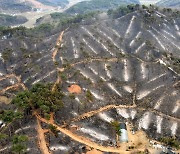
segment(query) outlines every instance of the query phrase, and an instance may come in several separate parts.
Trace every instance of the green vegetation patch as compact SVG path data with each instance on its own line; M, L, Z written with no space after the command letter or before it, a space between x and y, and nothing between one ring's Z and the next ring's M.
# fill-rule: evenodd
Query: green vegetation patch
M4 14L0 14L0 26L10 26L20 24L22 24L28 21L25 17L21 16L13 16Z
M109 9L108 11L108 15L113 18L115 19L125 15L129 13L133 12L140 9L140 5L138 4L135 5L131 4L132 5L122 6L121 6L114 10L113 9Z
M21 119L23 116L21 112L15 112L12 110L5 110L1 111L0 115L0 119L4 122L9 123L16 119Z
M122 6L125 5L123 6L130 4L137 4L140 2L135 0L134 1L130 1L126 0L128 1L120 0L92 0L90 1L84 1L77 4L68 9L66 12L71 14L75 14L75 13L79 14L86 13L91 11L100 10L106 10L114 8L118 8L116 7L120 5Z
M27 148L26 142L28 141L28 137L25 135L14 135L12 139L12 152L16 154L16 153L21 154L26 153L27 149Z
M45 5L54 6L54 7L59 6L66 6L64 5L69 3L68 2L67 0L36 0L39 2Z
M172 148L180 149L180 141L173 137L164 137L159 140L162 142L167 146L174 147Z
M121 134L120 125L118 121L111 121L111 125L116 132L117 135L121 136Z
M49 119L50 116L48 115L52 112L54 112L63 107L63 104L62 99L64 96L64 95L61 91L60 87L56 86L56 87L54 91L52 91L52 84L41 84L39 83L35 85L29 90L28 90L21 92L12 100L12 104L14 104L22 110L24 111L28 109L32 109L37 111L47 119Z

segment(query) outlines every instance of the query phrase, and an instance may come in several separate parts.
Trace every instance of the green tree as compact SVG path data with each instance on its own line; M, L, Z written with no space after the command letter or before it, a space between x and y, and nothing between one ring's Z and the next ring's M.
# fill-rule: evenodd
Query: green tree
M164 137L159 140L165 144L165 145L173 147L177 149L180 149L180 141L179 141L174 137Z
M28 137L24 135L14 135L12 139L12 152L16 154L22 154L26 152L27 151L27 147L26 142L28 141Z
M117 121L111 121L111 125L113 128L114 129L115 129L117 135L118 133L119 137L121 134L120 125L119 127L119 122Z
M0 119L4 122L9 123L16 119L21 119L23 117L22 113L17 111L17 112L10 110L4 110L0 115Z
M8 48L6 48L2 53L2 58L3 58L5 62L9 60L10 60L10 59L12 56L13 50Z
M47 115L51 113L49 112L54 112L63 107L63 104L62 99L64 95L61 91L61 90L59 86L56 86L56 88L53 92L52 89L53 85L51 84L41 84L39 83L35 85L29 90L25 90L24 92L20 92L12 101L12 103L18 106L22 111L31 110L33 110L32 109L37 111L42 115L46 117L48 117Z
M57 137L58 136L58 132L59 132L56 127L50 124L48 127L53 134Z
M0 141L6 140L5 139L9 136L3 133L0 133Z
M86 95L87 100L89 101L93 101L93 96L91 92L89 91L91 90L87 90Z
M73 94L69 94L69 96L71 99L75 99L75 95Z

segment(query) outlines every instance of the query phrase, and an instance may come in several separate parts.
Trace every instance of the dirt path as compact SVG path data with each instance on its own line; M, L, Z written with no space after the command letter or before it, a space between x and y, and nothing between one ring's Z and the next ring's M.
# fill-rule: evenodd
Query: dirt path
M130 106L126 105L117 105L119 106L115 105L110 105L103 107L99 109L85 113L79 116L78 117L71 120L69 121L74 122L88 118L92 116L101 112L103 112L107 110L119 108L134 108L137 106L135 105L128 105Z
M84 63L85 64L90 63L95 61L102 62L116 62L120 60L120 59L116 58L87 58L89 59L85 59L81 61L76 62L72 64L69 65L72 67L73 67L79 64L83 64ZM149 64L147 63L151 63L153 62L148 62L144 61L141 59L135 56L131 56L133 57L140 61L141 62L146 63ZM61 67L63 68L57 68L62 72L67 68ZM160 61L158 60L154 62L152 63L157 63ZM123 56L121 59L124 59Z
M66 29L60 33L60 34L56 42L55 48L52 54L52 60L55 64L56 60L57 59L55 59L59 49L61 45L62 40L64 33L68 28ZM62 81L60 76L59 73L56 81L53 86L52 91L54 91L56 87L56 85L60 84ZM58 73L63 71L61 70L59 70L58 66L57 68L57 71Z
M95 149L97 149L101 151L108 152L124 153L122 154L126 153L130 153L130 152L122 150L122 149L114 147L112 147L106 146L108 147L102 146L82 136L79 136L66 129L59 126L51 122L46 120L46 119L39 117L41 116L36 115L37 119L38 119L43 122L47 124L50 124L56 127L57 129L58 130L70 137L72 139L76 141L86 145Z
M59 78L59 74L57 78L57 79L52 88L52 91L55 91L57 85L61 83L62 81L60 77Z
M84 64L89 63L90 63L94 61L105 62L114 62L119 60L116 58L108 58L110 59L104 58L90 58L83 60L69 65L72 67L73 67L79 64L86 63ZM62 72L66 70L66 68L58 68L59 71Z
M4 76L0 78L0 81L4 80L8 78L17 77L13 74L9 74L9 75Z
M17 84L11 85L13 86L9 86L5 88L4 87L1 91L0 89L0 94L3 94L7 91L11 89L18 89L20 85L18 82Z
M175 117L170 116L158 111L153 109L151 111L150 109L148 110L144 108L140 107L137 107L135 103L132 105L117 105L119 106L115 105L109 105L96 110L85 113L66 122L64 123L66 124L62 125L62 127L66 127L68 123L69 124L71 122L75 122L91 117L101 112L103 112L111 109L122 108L131 109L129 108L134 109L135 109L135 108L142 111L147 111L152 112L168 119L170 119L174 121L179 121L180 123L180 119L179 119Z
M56 42L56 45L54 50L52 54L52 58L53 62L56 62L55 58L59 49L61 45L61 40L62 42L63 35L65 31L65 30L61 32Z
M10 74L6 75L0 78L0 81L10 78L13 78L14 77L20 84L21 80L21 76L18 76L14 74Z
M47 123L45 124L50 124L57 128L57 130L58 130L68 136L72 139L80 143L84 144L89 147L105 152L111 152L115 153L128 154L133 152L134 151L144 151L147 147L153 154L155 149L150 148L150 143L149 145L148 139L143 131L139 131L134 135L131 133L129 125L128 128L128 135L130 139L130 142L126 143L123 143L119 146L121 147L117 147L103 146L98 144L85 137L81 136L79 136L76 134L67 129L63 128L59 126L53 122L52 122L40 117L40 116L36 114L36 118L38 119L42 122ZM136 147L134 150L130 151L126 151L126 150L129 145L133 146L137 146Z
M21 77L22 76L17 76L14 74L9 74L0 78L0 81L12 78L15 78L17 81L17 83L10 86L6 87L1 90L0 91L0 95L2 92L2 94L11 89L17 89L21 86L25 91L27 89L25 85L24 84L23 82L22 84Z
M37 117L37 125L38 139L38 143L43 154L52 154L49 150L47 146L47 143L45 139L45 133L48 131L43 129L42 128L39 120Z
M54 113L50 113L50 117L49 121L52 123L54 123Z

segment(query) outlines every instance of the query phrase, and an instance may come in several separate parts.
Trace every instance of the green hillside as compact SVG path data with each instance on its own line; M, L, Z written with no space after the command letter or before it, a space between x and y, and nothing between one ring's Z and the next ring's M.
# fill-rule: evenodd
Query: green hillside
M25 17L21 16L14 16L2 14L0 14L0 26L11 26L25 23L26 21L27 23L27 19Z
M108 0L93 0L89 1L84 1L77 4L68 9L66 12L67 13L73 14L76 13L80 14L83 13L96 10L105 10L115 8L117 8L117 6L122 5L135 4L139 4L139 0L110 0L112 1Z
M61 1L57 0L36 0L39 2L45 5L54 6L62 6L62 7L69 3L68 0L59 0Z
M179 8L180 6L180 1L178 0L162 0L157 3L158 6L167 7L174 7Z

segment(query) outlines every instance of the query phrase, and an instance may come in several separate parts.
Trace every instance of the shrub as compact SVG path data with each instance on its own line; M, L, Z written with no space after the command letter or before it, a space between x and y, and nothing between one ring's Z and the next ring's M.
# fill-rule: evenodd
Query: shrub
M179 142L176 138L172 137L164 137L159 140L165 144L165 145L176 148L176 149L180 149L180 140Z

